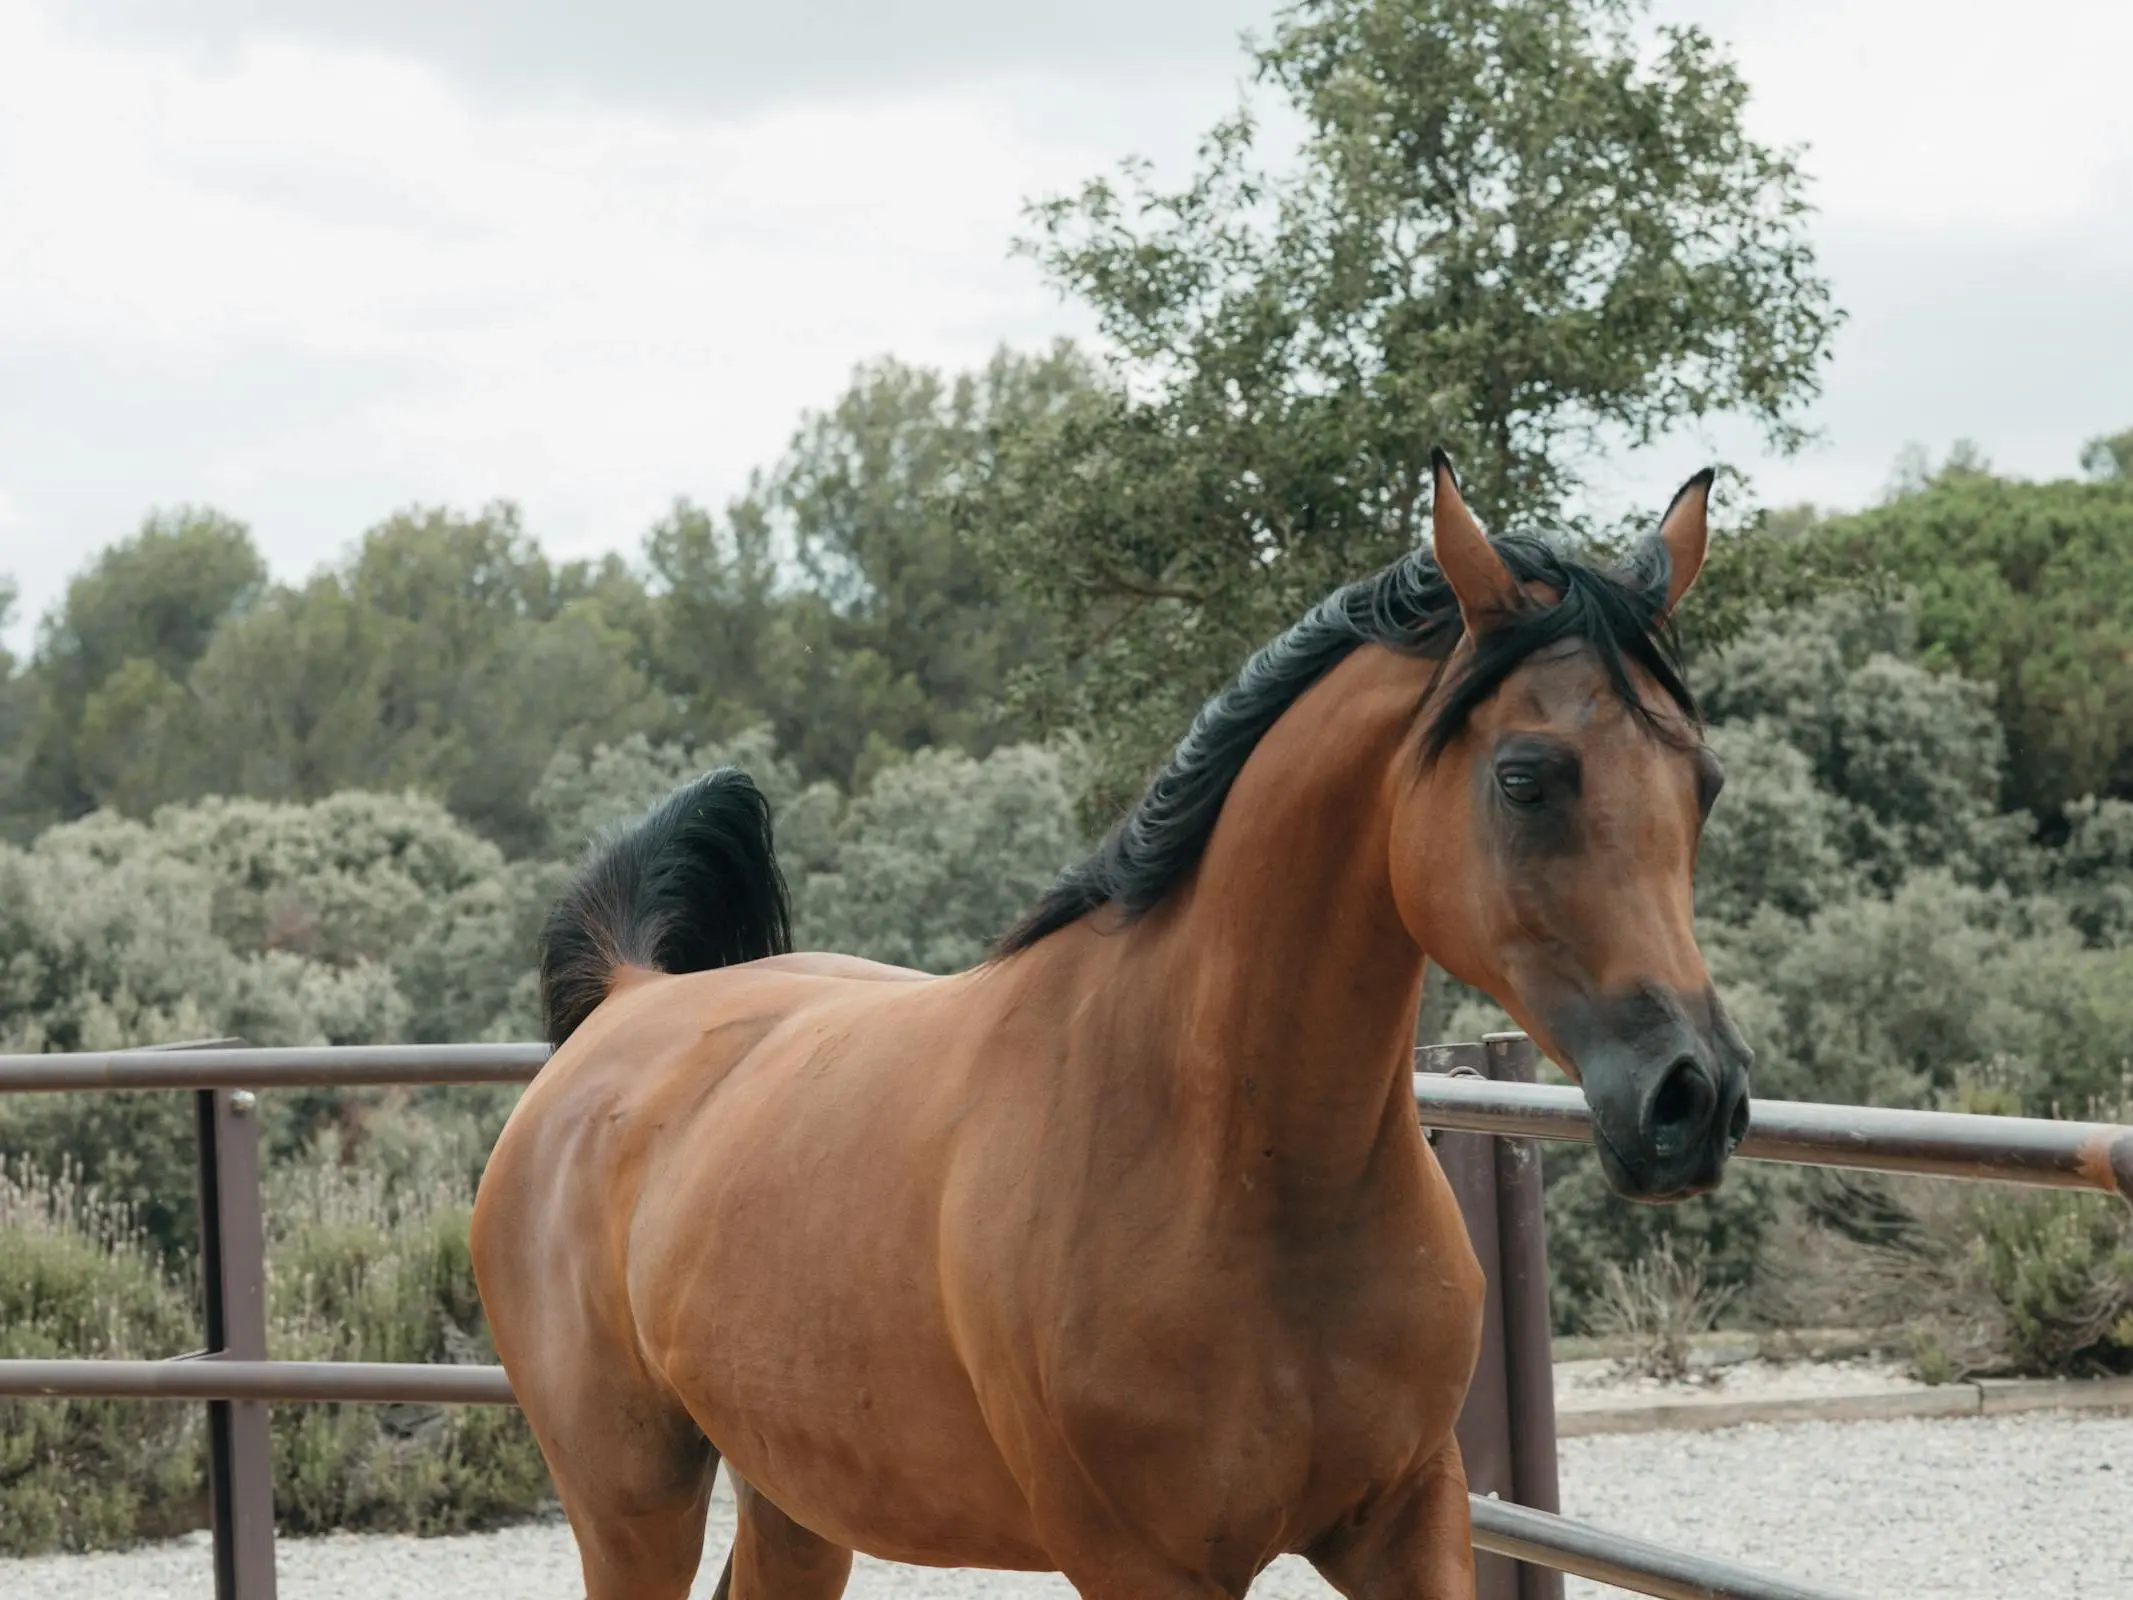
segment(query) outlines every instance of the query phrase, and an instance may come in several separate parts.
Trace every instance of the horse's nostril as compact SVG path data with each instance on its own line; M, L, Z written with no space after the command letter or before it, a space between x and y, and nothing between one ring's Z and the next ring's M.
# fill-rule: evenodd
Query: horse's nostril
M1676 1061L1666 1074L1652 1103L1651 1116L1654 1132L1700 1131L1710 1118L1715 1098L1709 1079L1692 1059L1685 1057Z

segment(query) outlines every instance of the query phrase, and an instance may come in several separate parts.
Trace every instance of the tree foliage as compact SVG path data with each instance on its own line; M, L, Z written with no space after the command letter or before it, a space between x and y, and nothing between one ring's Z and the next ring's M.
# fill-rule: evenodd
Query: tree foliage
M982 961L993 941L1077 856L1082 845L1064 767L1056 751L1024 745L998 748L982 760L951 750L931 750L883 771L852 807L841 833L833 869L809 877L797 901L799 934L813 944L936 972L960 971Z
M245 526L211 510L185 508L150 516L134 537L105 549L75 581L42 630L37 659L36 710L20 792L9 809L19 814L73 817L101 805L140 802L143 770L188 759L184 682L220 628L259 597L266 571Z
M1007 442L986 521L1021 589L1058 621L1086 674L1069 704L1098 741L1097 781L1113 800L1131 789L1201 698L1259 641L1328 590L1415 543L1423 523L1431 446L1450 447L1476 509L1496 524L1564 525L1581 463L1608 442L1651 439L1683 419L1733 411L1757 418L1781 447L1795 442L1836 322L1804 232L1803 184L1791 158L1747 137L1743 80L1700 30L1662 26L1646 41L1629 0L1305 0L1282 11L1256 73L1304 122L1300 164L1278 167L1248 110L1215 128L1188 185L1167 191L1140 165L1035 208L1028 250L1062 289L1091 308L1117 356L1115 380Z
M1972 455L1915 478L1883 506L1821 522L1807 540L1818 558L1852 572L1893 576L1917 595L1916 623L1923 660L1991 688L2008 747L2004 800L2054 820L2073 799L2095 793L2133 799L2133 482L2119 470L2108 439L2090 448L2091 462L2107 459L2112 469L2091 481L2023 482L1993 475Z
M655 596L654 676L685 706L688 733L715 740L764 722L802 774L850 788L887 762L930 746L951 745L982 755L1029 732L1001 692L1011 676L1049 669L1055 650L1047 621L1007 591L957 518L960 501L993 467L995 440L1039 427L1091 391L1091 369L1070 345L1035 356L999 353L980 371L953 378L888 359L862 367L835 405L804 418L785 456L720 517L682 504L647 543Z

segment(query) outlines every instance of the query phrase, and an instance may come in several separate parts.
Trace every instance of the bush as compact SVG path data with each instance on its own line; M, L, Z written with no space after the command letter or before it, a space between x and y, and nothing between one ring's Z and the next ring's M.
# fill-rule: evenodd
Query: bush
M394 1187L381 1175L341 1166L331 1142L273 1175L268 1198L269 1354L278 1359L492 1363L466 1241L471 1189L464 1177L425 1179ZM527 1518L553 1501L545 1467L522 1416L511 1407L285 1405L271 1411L277 1523L289 1534L346 1529L440 1534ZM194 1295L166 1271L126 1208L108 1203L74 1179L0 1167L0 1356L165 1358L199 1346ZM205 1515L203 1430L198 1406L114 1401L0 1402L0 1552L106 1548L198 1527Z
M1732 1296L1730 1289L1714 1289L1708 1284L1704 1252L1696 1245L1677 1253L1671 1239L1662 1238L1655 1249L1624 1267L1611 1262L1604 1268L1604 1285L1594 1305L1593 1331L1625 1340L1630 1348L1620 1364L1631 1373L1673 1382L1687 1375L1692 1337L1709 1329Z
M2015 1190L1928 1180L1881 1180L1852 1177L1828 1185L1809 1213L1774 1230L1773 1266L1763 1306L1780 1319L1905 1328L1911 1338L1914 1370L1929 1382L1976 1374L2054 1376L2133 1370L2133 1210L2102 1194Z
M1782 1170L1737 1161L1729 1166L1722 1188L1713 1194L1663 1207L1630 1201L1612 1192L1589 1148L1556 1144L1544 1150L1552 1322L1559 1333L1600 1333L1613 1285L1612 1276L1624 1267L1656 1259L1694 1261L1721 1308L1751 1290L1764 1258L1767 1236L1782 1210L1790 1176Z
M1972 1196L1967 1219L1975 1237L1973 1272L2004 1316L2004 1359L2014 1370L2055 1374L2133 1366L2133 1217L2124 1205L2103 1196L2055 1192L2027 1193L1984 1190Z
M926 751L882 771L851 807L842 832L835 870L814 874L796 897L796 920L804 939L820 948L836 949L937 973L960 971L981 961L998 935L1035 901L1079 852L1080 840L1060 754L1036 745L1004 746L981 761L950 751Z
M52 1179L29 1167L0 1165L0 1355L9 1358L164 1358L198 1347L197 1324L189 1293L168 1279L127 1208L109 1203L68 1173ZM32 1401L0 1399L0 1553L25 1554L46 1550L98 1548L172 1534L197 1524L203 1510L204 1466L201 1413L196 1406L101 1400Z
M341 1166L331 1145L274 1176L269 1213L270 1354L278 1359L483 1363L495 1360L484 1326L466 1237L472 1196L466 1185L443 1181L394 1191L377 1172ZM309 1405L276 1408L273 1425L277 1521L290 1534L348 1529L449 1534L525 1518L552 1501L552 1489L530 1430L515 1408Z

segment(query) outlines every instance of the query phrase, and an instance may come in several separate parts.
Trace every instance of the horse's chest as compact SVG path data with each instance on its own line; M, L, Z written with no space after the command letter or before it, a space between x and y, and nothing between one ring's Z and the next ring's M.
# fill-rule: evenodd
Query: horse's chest
M1324 1258L1226 1283L1202 1283L1197 1309L1158 1297L1139 1306L1119 1305L1079 1351L1059 1351L1068 1381L1052 1387L1057 1423L1107 1503L1159 1504L1179 1535L1264 1549L1294 1549L1360 1503L1417 1473L1450 1435L1478 1347L1482 1280L1463 1236L1437 1247L1402 1250L1398 1263L1373 1250L1363 1259Z

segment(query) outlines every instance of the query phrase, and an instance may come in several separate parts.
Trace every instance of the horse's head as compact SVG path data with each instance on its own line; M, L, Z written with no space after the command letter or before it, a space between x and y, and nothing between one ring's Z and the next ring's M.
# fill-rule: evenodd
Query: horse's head
M1446 971L1493 996L1586 1091L1603 1168L1613 1188L1628 1197L1662 1201L1711 1190L1748 1123L1748 1052L1717 997L1693 932L1693 867L1703 819L1718 793L1722 776L1658 634L1696 577L1706 554L1708 473L1677 494L1651 546L1620 574L1533 557L1539 546L1486 539L1461 500L1448 464L1439 457L1433 518L1437 563L1457 599L1464 630L1432 693L1424 756L1396 805L1394 892L1415 939Z

